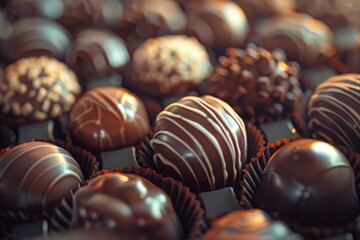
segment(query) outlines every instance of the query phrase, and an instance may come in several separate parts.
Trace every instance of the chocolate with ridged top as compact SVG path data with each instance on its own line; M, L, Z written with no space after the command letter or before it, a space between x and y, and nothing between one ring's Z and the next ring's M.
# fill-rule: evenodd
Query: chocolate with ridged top
M13 211L38 216L50 211L64 197L84 179L82 172L78 164L70 154L64 149L52 144L44 142L35 141L23 143L12 148L0 157L0 196L0 212L5 213Z
M86 30L79 33L74 40L66 55L66 62L78 75L87 79L100 77L117 72L124 68L130 59L128 51L123 40L111 32L103 30Z
M212 225L210 229L201 239L204 240L214 240L229 239L246 240L250 239L273 240L283 239L290 240L302 240L301 236L291 231L283 222L279 221L274 221L263 211L259 209L248 209L250 210L234 211L213 221Z
M171 201L168 195L162 190L146 179L136 175L130 174L125 174L116 173L99 176L91 180L87 185L76 192L74 199L74 208L73 213L74 217L72 221L71 228L77 228L82 227L88 230L107 229L122 236L131 236L131 239L182 239L184 234L181 223L174 209Z
M70 113L70 125L72 136L76 143L82 147L92 152L100 152L113 150L135 145L139 143L148 133L150 129L147 114L143 103L132 93L123 88L104 87L93 89L85 93L76 103Z
M230 104L241 117L251 119L269 116L273 118L278 118L288 115L293 111L295 104L303 94L298 81L300 73L299 67L294 63L286 62L286 55L280 51L274 51L270 52L266 49L250 44L243 49L228 48L225 56L221 56L217 65L213 73L205 83L203 87L204 93L216 96Z
M210 96L196 97L192 96L185 97L176 102L169 105L157 116L153 138L149 141L154 151L153 159L156 170L164 176L169 176L181 181L194 192L204 192L222 188L228 186L233 186L238 183L242 167L246 160L247 154L247 135L245 126L243 121L229 105L217 98Z
M280 148L270 159L262 174L260 184L254 195L255 206L263 209L268 212L275 213L281 218L289 219L296 222L310 226L328 226L346 224L355 218L358 213L359 207L359 203L355 187L355 175L353 169L344 155L335 147L325 142L311 139L300 139L289 143Z
M353 151L360 152L360 74L345 74L332 77L328 79L317 87L308 103L308 124L312 137L332 143L332 144L343 145L352 149Z
M69 34L62 26L55 22L40 18L32 18L28 19L24 19L15 23L13 26L13 30L11 34L4 43L5 48L2 51L7 62L11 63L21 58L31 56L43 56L43 55L56 58L60 60L64 58L65 53L71 42L71 38Z

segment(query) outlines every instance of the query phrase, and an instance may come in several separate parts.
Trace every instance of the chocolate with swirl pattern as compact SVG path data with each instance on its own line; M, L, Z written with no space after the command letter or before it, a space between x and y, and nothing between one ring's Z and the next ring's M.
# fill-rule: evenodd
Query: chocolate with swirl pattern
M82 172L79 165L69 153L64 149L49 143L38 141L23 143L12 148L0 157L0 212L17 211L37 215L49 211L65 197L75 187L84 180Z
M346 146L357 152L360 152L360 74L345 74L332 77L317 87L308 104L308 114L309 120L308 125L313 137L319 139L335 144Z
M154 155L153 160L157 171L165 176L170 176L181 181L194 192L203 192L222 188L228 186L233 186L239 179L241 168L247 156L247 136L244 122L228 104L217 98L210 96L196 97L192 96L185 97L165 108L157 117L153 138L149 141L154 150Z
M145 108L142 102L132 93L123 88L104 87L102 88L96 88L85 93L77 102L74 106L70 114L70 126L73 138L78 145L93 152L100 152L118 149L134 145L140 142L141 140L150 130L148 118Z

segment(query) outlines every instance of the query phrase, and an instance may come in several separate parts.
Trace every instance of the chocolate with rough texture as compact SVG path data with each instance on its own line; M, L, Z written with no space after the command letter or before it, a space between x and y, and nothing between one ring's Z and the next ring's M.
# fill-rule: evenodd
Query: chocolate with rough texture
M64 197L84 179L82 172L78 164L70 154L64 149L52 144L44 142L35 141L20 144L12 148L0 157L0 196L0 212L16 211L23 212L30 215L38 215L51 210Z
M260 185L254 196L255 206L263 209L268 212L277 213L280 218L284 218L304 224L312 226L327 226L345 224L354 219L358 213L359 207L359 203L355 188L355 177L353 169L344 155L335 147L325 142L309 139L301 139L289 143L280 148L270 159L262 175Z
M70 110L81 90L74 73L64 64L54 59L43 56L41 57L30 57L21 59L12 64L7 66L4 73L4 79L0 83L0 102L1 116L6 121L13 123L32 122L46 120L46 119L59 117Z
M247 135L245 125L243 121L229 105L217 98L210 96L196 97L192 96L185 97L176 102L169 105L157 116L153 138L149 141L154 151L154 155L153 159L156 170L164 176L169 176L181 181L194 192L204 192L222 188L228 186L233 186L238 183L241 172L241 167L245 163L247 155Z
M285 224L280 221L273 221L266 213L259 209L250 209L248 210L236 211L232 212L213 221L212 225L210 229L201 239L204 240L216 240L229 239L246 240L250 239L273 240L283 239L290 240L301 240L302 238L300 235L296 234L289 229Z
M113 150L138 144L148 133L150 129L147 114L143 104L135 95L123 88L103 87L105 88L95 88L85 93L76 103L70 113L70 123L71 133L73 138L77 144L86 149L93 152L100 152Z
M73 228L85 227L87 230L106 229L124 236L131 236L131 239L182 239L183 235L183 230L179 219L174 209L171 201L168 195L162 190L144 178L131 174L120 174L119 173L99 176L91 180L87 185L76 192L74 200L74 216L71 226Z
M332 77L327 80L318 86L310 99L308 103L308 124L312 137L329 142L333 144L342 145L348 147L357 152L360 152L360 74L346 74Z

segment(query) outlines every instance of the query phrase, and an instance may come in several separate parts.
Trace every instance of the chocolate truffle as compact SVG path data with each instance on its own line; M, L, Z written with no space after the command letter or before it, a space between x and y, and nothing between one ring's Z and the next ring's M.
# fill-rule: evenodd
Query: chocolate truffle
M328 26L324 23L309 16L311 15L294 13L286 16L275 17L267 21L259 27L258 34L263 42L265 48L272 50L279 48L283 49L286 53L289 60L298 61L303 66L309 67L310 66L319 65L327 58L331 57L335 54L334 41L334 37Z
M69 34L62 26L55 22L40 18L32 19L24 19L15 23L13 26L13 30L11 34L4 43L5 48L3 49L3 53L7 61L11 63L21 58L31 56L39 56L43 55L56 58L61 60L64 58L65 52L71 43L71 39Z
M198 38L201 43L210 48L214 48L218 50L224 50L228 47L239 47L243 44L247 37L248 31L248 23L245 14L239 6L230 0L199 0L197 1L190 1L185 5L188 18L187 29L187 34Z
M262 175L260 185L255 194L254 198L256 206L261 208L268 212L277 213L280 218L284 218L304 224L312 226L328 226L344 224L354 219L358 212L359 203L355 188L355 180L354 171L346 158L338 149L331 145L321 141L309 139L301 139L289 143L279 149L270 159Z
M150 143L154 151L153 159L156 170L164 176L169 176L181 181L194 192L203 192L222 188L228 186L232 186L238 182L241 172L242 165L245 164L247 153L247 135L245 126L243 121L229 105L217 98L210 96L197 97L189 96L167 106L157 117L153 137L150 141Z
M79 33L76 37L66 55L66 62L79 76L87 78L95 78L111 74L111 73L120 71L129 62L130 56L123 40L111 32L103 30L86 30Z
M213 73L205 83L203 88L205 93L215 96L227 102L243 117L248 119L252 119L265 116L269 116L276 118L289 114L294 108L295 103L300 99L302 93L298 79L300 72L299 67L294 63L286 62L286 55L280 51L274 51L270 52L266 49L250 44L243 49L228 48L225 56L221 56L217 65Z
M70 127L73 138L78 145L93 152L100 152L118 149L137 144L147 135L150 129L147 114L143 104L135 95L123 88L118 88L106 87L104 88L96 88L85 93L75 104L70 114Z
M5 9L10 20L10 21L14 22L26 18L35 18L42 17L47 18L53 20L57 20L62 14L64 9L63 4L61 0L50 0L52 1L44 0L10 0L6 6Z
M35 141L23 143L12 148L0 157L0 196L0 212L5 213L13 211L38 216L47 212L60 202L63 197L70 193L70 190L77 186L84 178L80 168L78 164L70 154L64 149L52 144L44 142Z
M292 240L300 240L303 238L301 236L294 233L283 223L280 221L273 221L266 213L259 209L248 209L250 210L236 211L232 212L224 216L219 218L212 222L211 227L205 234L201 239L204 240L239 239L240 240L252 239L271 240L283 239Z
M87 185L76 192L74 200L74 208L73 212L74 216L71 226L72 228L83 227L89 230L100 229L107 229L118 233L122 236L127 237L131 236L131 239L183 239L183 232L181 223L173 207L171 200L165 192L144 178L131 174L122 174L119 173L103 175L92 179Z
M66 65L54 59L43 56L41 57L31 57L21 59L12 64L7 66L4 73L4 79L0 83L0 103L1 115L7 121L19 123L41 121L50 118L56 118L69 111L76 100L76 96L80 93L80 88L75 75Z
M356 152L360 152L360 74L345 74L332 77L327 80L317 87L308 103L308 125L313 137L317 139L323 140L334 144L343 145L350 148Z
M198 85L207 77L211 74L212 68L208 55L204 47L194 38L190 38L183 35L174 35L172 36L164 36L148 40L134 52L131 64L130 83L133 87L142 92L154 96L162 96L168 94L181 94Z

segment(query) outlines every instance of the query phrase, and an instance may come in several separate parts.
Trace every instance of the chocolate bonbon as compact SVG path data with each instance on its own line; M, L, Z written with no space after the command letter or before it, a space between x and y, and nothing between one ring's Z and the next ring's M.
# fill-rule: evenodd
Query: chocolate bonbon
M170 176L181 181L192 190L196 192L201 192L213 190L233 185L239 180L241 168L245 162L247 155L247 138L246 129L243 121L229 105L217 98L210 96L205 96L201 97L185 97L174 103L166 107L157 117L154 131L154 135L150 142L154 150L154 155L153 160L157 171L166 176Z
M358 198L355 189L355 178L354 171L347 159L340 150L325 142L309 139L301 139L289 143L280 148L270 159L262 174L259 188L256 190L254 198L255 202L255 206L265 210L271 213L275 213L280 217L306 225L313 226L328 226L345 224L353 220L358 213L359 207Z

